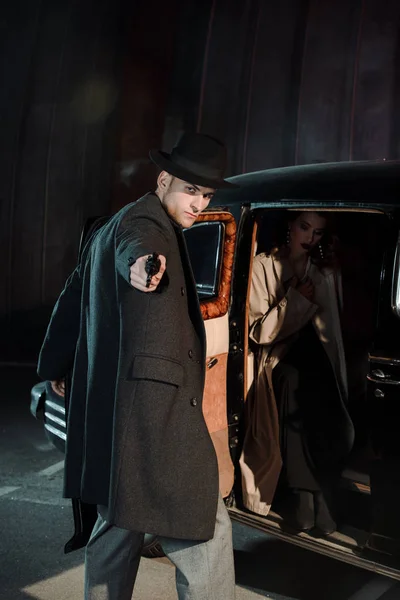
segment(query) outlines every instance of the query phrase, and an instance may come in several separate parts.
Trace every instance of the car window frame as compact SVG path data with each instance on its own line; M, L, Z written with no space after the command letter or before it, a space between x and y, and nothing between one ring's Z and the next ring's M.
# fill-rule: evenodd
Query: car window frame
M196 223L209 222L221 222L224 226L224 234L222 242L221 260L221 264L217 297L210 299L204 299L200 301L201 312L204 320L224 316L228 311L230 302L232 274L233 269L237 227L235 218L231 213L225 210L222 211L214 210L212 211L206 211L198 216Z

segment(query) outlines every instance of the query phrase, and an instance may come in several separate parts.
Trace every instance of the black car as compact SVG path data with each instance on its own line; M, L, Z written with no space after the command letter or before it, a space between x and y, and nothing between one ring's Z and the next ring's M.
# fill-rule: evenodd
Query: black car
M207 373L204 400L205 417L217 451L220 470L220 486L233 519L309 549L400 580L400 437L398 432L400 415L400 162L378 162L332 163L290 167L247 174L232 178L240 187L232 191L218 191L209 208L186 234L207 333ZM342 472L335 496L338 530L327 538L318 538L308 533L294 534L282 528L281 514L272 510L266 518L248 511L242 507L238 461L241 447L243 408L253 379L255 358L248 336L248 296L253 256L271 247L275 232L287 210L335 211L345 301L342 325L349 383L349 408L356 432L354 449ZM31 410L35 416L43 414L46 434L63 451L66 436L64 399L53 392L47 382L33 387ZM93 514L88 507L75 506L76 535L69 548L81 545L90 530ZM103 218L91 222L84 232L84 239L105 222Z

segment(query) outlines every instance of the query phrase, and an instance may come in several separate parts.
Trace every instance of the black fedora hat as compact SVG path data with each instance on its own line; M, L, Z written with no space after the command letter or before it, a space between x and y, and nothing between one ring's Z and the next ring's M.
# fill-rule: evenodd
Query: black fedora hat
M170 153L154 149L150 151L149 155L152 161L161 169L189 183L212 188L235 188L239 186L227 182L223 178L227 160L227 152L225 146L218 140L208 135L197 133L184 133L179 140Z

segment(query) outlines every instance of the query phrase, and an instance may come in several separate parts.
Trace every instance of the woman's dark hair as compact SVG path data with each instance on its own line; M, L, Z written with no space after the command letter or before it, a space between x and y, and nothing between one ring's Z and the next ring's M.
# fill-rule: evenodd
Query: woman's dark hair
M277 230L277 235L275 245L283 256L288 252L288 239L287 237L289 225L297 219L302 213L313 212L326 221L324 233L319 243L311 250L310 255L311 261L320 268L329 267L336 267L337 263L337 252L338 240L335 234L335 218L332 212L312 211L298 211L285 211L284 219L282 221L282 225Z

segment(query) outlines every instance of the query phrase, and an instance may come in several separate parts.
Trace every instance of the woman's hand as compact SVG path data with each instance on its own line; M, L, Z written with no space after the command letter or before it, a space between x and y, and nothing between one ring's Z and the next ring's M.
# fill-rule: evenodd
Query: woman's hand
M301 282L297 282L293 287L304 297L311 302L313 301L314 293L314 285L312 281L309 277L305 277L307 278Z

